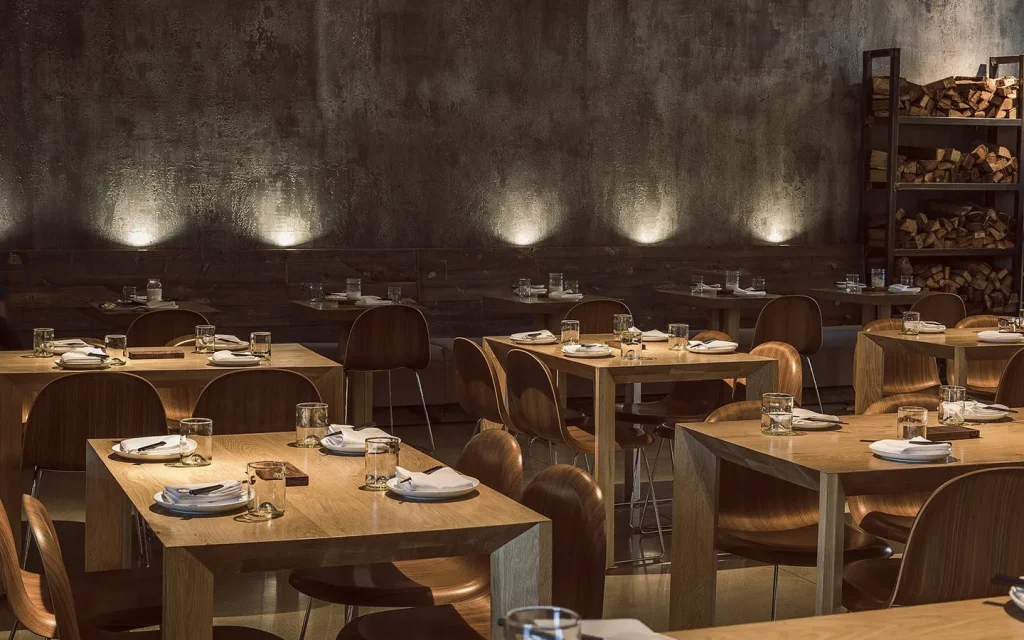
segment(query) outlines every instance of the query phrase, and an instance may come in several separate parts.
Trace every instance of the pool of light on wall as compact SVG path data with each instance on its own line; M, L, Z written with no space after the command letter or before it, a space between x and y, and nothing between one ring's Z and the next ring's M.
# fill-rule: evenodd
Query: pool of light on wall
M293 247L307 243L323 235L324 231L319 214L319 207L307 188L304 180L294 174L278 179L265 181L257 187L252 208L254 222L252 230L259 239L268 244L284 248Z
M172 206L173 198L166 188L167 181L161 179L151 172L143 170L131 170L116 180L109 195L104 201L108 208L106 214L98 217L95 224L98 232L107 239L129 247L145 248L173 238L180 232L185 223L184 215Z
M620 233L634 242L647 245L665 242L680 232L680 221L676 198L661 186L655 190L629 194L621 194L616 197L614 225Z
M492 205L491 228L493 233L504 241L517 246L529 246L539 243L553 235L558 229L561 223L562 213L557 194L550 192L541 192L525 187L505 188Z

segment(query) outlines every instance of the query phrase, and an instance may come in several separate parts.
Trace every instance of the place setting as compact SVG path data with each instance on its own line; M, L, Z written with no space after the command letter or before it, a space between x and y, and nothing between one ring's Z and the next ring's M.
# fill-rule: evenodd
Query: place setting
M889 461L911 464L929 464L953 462L951 442L928 439L928 411L921 407L906 406L898 408L896 420L896 439L867 440L871 452L878 458ZM950 426L961 426L963 422L963 401L955 410L952 406L940 408L941 419Z
M725 275L725 284L724 288L726 292L734 296L744 298L762 298L767 295L765 279L759 276L752 277L751 286L746 288L741 286L740 281L740 272L737 270L726 270Z
M254 367L270 360L272 344L270 332L251 332L249 341L245 341L231 334L217 334L214 325L196 325L195 330L195 353L202 354L208 354L207 361L208 365L218 367Z
M580 301L584 296L579 290L579 284L577 280L566 280L560 272L549 273L548 284L546 291L547 297L552 300Z
M559 343L559 338L549 330L546 329L538 331L516 333L511 335L510 339L514 344L531 345L549 345Z

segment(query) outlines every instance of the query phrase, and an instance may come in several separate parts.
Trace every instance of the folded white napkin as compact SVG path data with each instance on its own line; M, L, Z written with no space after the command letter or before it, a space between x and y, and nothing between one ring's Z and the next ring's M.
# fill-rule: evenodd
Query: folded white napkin
M549 299L577 300L583 299L584 294L580 293L571 293L553 292L548 294Z
M721 340L714 340L711 342L706 344L700 341L690 340L688 343L688 348L692 351L718 351L738 348L738 344L734 342Z
M364 444L366 439L378 437L391 437L391 435L380 429L376 428L365 428L357 431L353 426L332 424L329 427L327 436L320 441L328 447L350 447Z
M517 333L510 336L511 339L518 342L532 342L537 341L548 342L553 339L558 338L550 331L546 329L545 330Z
M161 300L163 301L153 301L145 303L145 307L149 309L168 309L177 308L178 304L174 301Z
M241 364L260 360L256 357L251 355L241 355L229 350L219 350L213 354L212 358L215 362L228 363L232 362Z
M68 347L77 348L88 348L90 345L82 340L77 338L73 339L69 339L55 340L53 342L54 346Z
M751 289L738 288L733 290L733 295L741 297L764 297L767 293L764 291L755 290Z
M606 344L600 344L588 343L590 344L567 345L563 345L562 350L567 353L606 353L610 351L610 347Z
M911 286L900 284L893 284L888 287L888 291L892 293L919 293L922 289L919 287Z
M669 338L668 334L663 332L659 330L650 330L642 332L644 339L660 339Z
M242 345L247 343L236 336L228 334L215 334L215 338L217 342L235 344Z
M181 435L174 434L165 436L154 436L134 438L123 440L120 444L121 450L127 452L134 452L141 447L147 446L159 442L165 442L163 445L140 452L141 455L165 455L179 453L181 446Z
M868 288L868 285L861 283L854 283L846 281L836 281L835 284L839 289L845 289L852 285L862 289Z
M651 629L637 619L611 619L607 620L582 620L582 634L601 638L605 640L667 640L666 636L654 633Z
M382 300L378 298L375 299L371 298L364 297L355 302L355 306L361 306L370 307L391 305L393 301L389 300Z
M240 481L234 480L224 480L219 482L212 482L176 485L166 485L163 491L164 498L169 502L176 504L208 505L227 504L238 502L246 493L248 487ZM221 488L205 494L194 496L186 492L190 490L203 488L221 483Z
M996 330L987 330L978 332L978 338L980 342L999 343L1018 343L1024 341L1024 334L1012 333L1003 333Z
M930 458L942 454L949 455L953 452L951 445L947 443L925 444L910 444L914 442L930 442L925 438L919 436L909 440L901 440L889 439L876 441L869 446L871 450L882 455L889 455L905 457L915 457Z
M932 321L919 321L919 331L922 333L941 333L945 331L947 327L940 323Z
M792 424L805 425L809 425L824 424L820 421L825 420L839 424L841 421L838 416L814 412L803 408L794 407L793 412L794 419ZM815 420L808 420L812 418Z
M85 347L87 348L74 349L61 355L61 362L79 362L90 361L88 362L102 361L108 357L104 350L96 347Z
M965 406L964 417L968 419L975 418L983 418L987 419L1003 417L1008 414L1009 408L1004 405L998 404L990 404L980 403L976 401L966 401Z
M443 468L430 474L409 471L400 466L396 466L396 478L403 487L413 491L447 490L468 489L474 486L472 479L459 473L450 467Z

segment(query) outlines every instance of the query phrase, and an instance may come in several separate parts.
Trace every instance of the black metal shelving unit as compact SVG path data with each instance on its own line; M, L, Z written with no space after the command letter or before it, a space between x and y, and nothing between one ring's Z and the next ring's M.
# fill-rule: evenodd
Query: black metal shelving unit
M894 274L896 257L923 258L1010 258L1016 293L1021 297L1022 285L1022 246L1024 232L1024 182L1010 184L946 183L900 183L896 181L898 152L902 127L973 127L987 132L984 136L988 142L996 142L999 130L1015 129L1015 155L1024 162L1024 119L964 118L929 117L900 115L894 117L874 118L872 106L872 75L875 61L888 59L890 84L889 114L899 114L900 79L901 75L900 48L865 51L863 55L861 166L861 185L860 212L862 223L862 242L865 247L869 265L883 258L887 273ZM985 206L993 207L996 193L1013 193L1014 249L973 248L896 249L896 212L899 207L899 194L904 192L977 192L985 194ZM870 154L873 147L873 132L882 126L886 130L885 147L888 153L887 182L884 186L868 183ZM872 205L868 193L885 191L885 242L884 255L872 252L870 237ZM1024 55L989 58L987 71L990 77L997 77L1000 66L1016 65L1018 76L1024 76Z

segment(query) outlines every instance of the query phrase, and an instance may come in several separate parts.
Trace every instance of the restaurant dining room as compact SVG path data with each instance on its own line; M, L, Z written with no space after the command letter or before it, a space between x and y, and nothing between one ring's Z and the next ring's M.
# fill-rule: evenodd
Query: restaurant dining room
M1024 0L27 0L0 0L0 638L82 640L590 640L1024 638L1024 188Z

